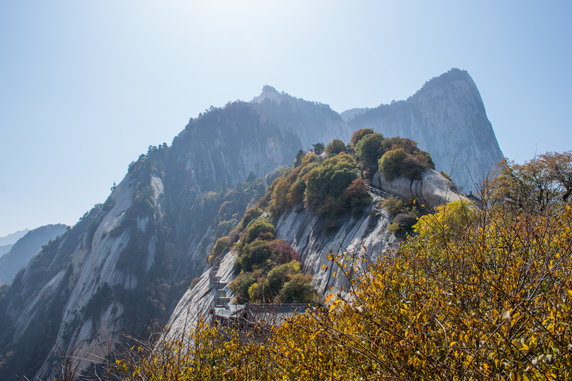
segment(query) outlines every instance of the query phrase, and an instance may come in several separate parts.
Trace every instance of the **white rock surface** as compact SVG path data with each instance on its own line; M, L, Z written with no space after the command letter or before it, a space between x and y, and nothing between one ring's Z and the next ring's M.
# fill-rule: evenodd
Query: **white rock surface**
M390 181L386 180L384 176L378 171L374 176L372 180L372 185L402 198L412 198L420 202L428 205L434 207L442 204L460 200L466 200L467 198L459 193L454 183L446 178L440 173L434 170L427 170L422 174L421 179L412 181L404 177L399 177Z

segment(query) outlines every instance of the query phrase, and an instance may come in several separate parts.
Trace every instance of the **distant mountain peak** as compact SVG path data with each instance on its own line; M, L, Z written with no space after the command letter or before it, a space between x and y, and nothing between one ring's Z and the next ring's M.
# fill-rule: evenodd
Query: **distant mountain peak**
M465 70L457 68L453 68L448 71L436 77L434 77L427 81L415 94L410 97L410 99L423 94L430 92L434 90L440 90L446 88L454 83L464 83L469 89L470 87L472 93L478 93L477 87L469 73Z
M254 103L262 103L267 100L273 101L277 103L281 103L282 98L287 94L278 92L275 88L269 85L264 85L261 94L253 98L251 102Z

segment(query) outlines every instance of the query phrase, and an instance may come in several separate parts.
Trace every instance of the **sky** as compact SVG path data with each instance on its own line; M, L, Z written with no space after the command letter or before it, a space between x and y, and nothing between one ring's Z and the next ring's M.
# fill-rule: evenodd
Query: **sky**
M429 79L456 67L469 71L479 90L504 155L520 163L546 151L572 150L572 1L456 1L218 0L131 0L63 1L3 0L0 4L0 224L0 236L50 223L73 224L95 204L105 201L114 182L120 182L129 164L150 146L172 141L190 119L211 106L221 106L233 100L251 100L266 83L297 97L328 104L337 112L356 107L371 107L409 97Z

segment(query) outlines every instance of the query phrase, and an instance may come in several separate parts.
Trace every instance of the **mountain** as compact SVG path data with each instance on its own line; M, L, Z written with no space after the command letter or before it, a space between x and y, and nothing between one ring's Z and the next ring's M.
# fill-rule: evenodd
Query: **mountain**
M283 92L280 93L270 86L264 86L261 94L253 99L251 103L258 112L273 123L280 126L285 129L293 131L299 137L304 148L309 148L313 144L319 142L326 143L336 138L346 141L350 138L352 131L344 121L339 114L334 111L327 105L316 102L312 102L293 97Z
M2 237L0 237L0 246L2 246L6 245L13 244L19 239L23 237L28 231L29 233L29 229L23 229L25 230L18 231L7 235Z
M448 173L459 187L466 193L478 191L479 185L495 166L503 157L487 115L477 87L468 73L458 69L451 69L450 71L430 80L416 93L407 99L364 111L354 112L345 115L356 115L347 121L352 130L363 128L370 128L387 136L400 136L415 140L423 150L430 152L437 169Z
M10 244L6 245L0 246L0 256L1 258L4 254L8 253L13 245L14 244Z
M148 152L130 165L129 171L104 204L97 205L65 234L48 244L18 276L0 299L0 322L4 328L0 333L0 380L25 376L46 379L59 374L63 355L81 360L76 363L84 371L99 355L104 357L114 350L125 334L144 338L168 318L175 304L193 279L205 269L208 250L217 236L226 234L253 199L260 197L268 183L264 180L254 180L292 161L301 144L297 136L269 122L250 103L236 102L194 118L169 146L151 147Z
M29 231L12 246L9 252L0 258L0 284L3 283L9 284L19 270L25 267L30 260L41 248L41 247L65 232L68 227L62 224L55 224L53 225L46 225Z
M376 110L368 110L347 122L329 106L296 98L267 86L250 102L232 102L221 108L213 108L191 120L170 145L153 146L130 165L126 175L103 204L96 205L71 229L44 247L8 287L0 289L0 379L47 379L60 375L62 363L69 361L76 370L90 372L109 356L130 343L129 337L146 338L164 326L183 297L190 301L201 296L187 292L190 286L209 283L203 275L209 269L206 259L215 240L230 233L247 209L257 202L278 174L277 168L291 164L299 150L317 142L326 143L335 137L348 140L354 128L362 128L359 120ZM371 216L341 221L335 240L320 229L321 221L310 212L292 213L282 222L277 222L278 236L292 238L297 251L304 257L304 266L312 266L317 252L342 249L383 237L375 248L390 247L394 238L386 231L389 221L377 207L372 205ZM467 135L464 143L470 152L473 135ZM423 124L437 128L439 117ZM449 94L449 81L444 82L440 91ZM446 107L448 103L435 100L435 107ZM473 156L462 156L462 160L473 160ZM471 115L480 110L466 109ZM447 111L434 112L438 117Z

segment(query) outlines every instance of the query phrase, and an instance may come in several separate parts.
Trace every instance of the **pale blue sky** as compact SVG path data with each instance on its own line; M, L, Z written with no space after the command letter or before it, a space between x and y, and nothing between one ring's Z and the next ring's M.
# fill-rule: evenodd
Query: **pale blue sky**
M113 182L120 182L130 162L146 151L148 145L171 141L190 118L212 105L220 106L233 99L250 100L266 83L298 97L327 103L338 112L355 107L374 106L410 96L427 80L455 66L469 71L478 86L504 155L521 162L539 152L572 150L572 1L298 1L242 0L178 1L105 0L91 1L46 1L2 0L0 8L0 235L49 223L73 223L95 203L104 201Z

